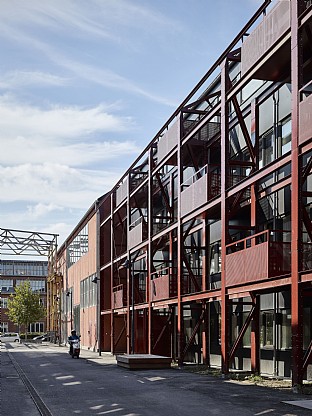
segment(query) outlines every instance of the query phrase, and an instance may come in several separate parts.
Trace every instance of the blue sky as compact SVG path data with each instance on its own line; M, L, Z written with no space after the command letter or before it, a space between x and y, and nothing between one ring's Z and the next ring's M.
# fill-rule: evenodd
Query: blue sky
M0 228L29 230L59 234L61 244L97 197L110 190L236 35L261 4L261 0L87 0L1 0L0 5L0 47L1 53L0 76Z

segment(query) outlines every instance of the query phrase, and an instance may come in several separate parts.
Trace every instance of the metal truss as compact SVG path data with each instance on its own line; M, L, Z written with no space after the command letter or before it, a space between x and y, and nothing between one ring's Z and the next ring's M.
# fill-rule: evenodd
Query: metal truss
M11 255L24 255L41 256L54 257L57 247L57 234L51 234L32 231L15 230L0 228L0 254Z

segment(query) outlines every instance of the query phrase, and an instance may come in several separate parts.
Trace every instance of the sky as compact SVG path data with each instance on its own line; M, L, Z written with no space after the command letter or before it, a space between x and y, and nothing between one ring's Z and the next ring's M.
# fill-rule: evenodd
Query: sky
M0 77L0 228L59 234L58 243L63 242L96 199L113 188L121 177L243 27L263 2L258 0L47 0L0 0L0 48L1 52Z

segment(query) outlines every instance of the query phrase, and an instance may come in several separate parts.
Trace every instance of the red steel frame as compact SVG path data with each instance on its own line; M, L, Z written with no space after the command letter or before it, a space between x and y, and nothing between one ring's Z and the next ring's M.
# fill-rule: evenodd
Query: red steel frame
M131 167L101 203L100 251L107 254L101 265L101 349L113 352L134 352L154 353L162 345L181 366L197 339L201 338L203 362L210 364L209 306L210 302L221 302L221 367L224 374L228 373L247 329L251 328L250 362L252 372L260 374L260 295L269 291L274 292L285 288L291 292L292 366L293 385L301 385L312 354L310 345L304 355L303 348L303 316L302 298L312 283L312 271L302 272L300 255L303 224L312 236L311 221L302 203L304 179L311 173L312 156L302 171L302 157L312 151L312 135L301 144L299 140L299 92L303 85L302 63L303 55L303 25L308 34L312 19L311 6L306 2L290 0L290 27L272 42L271 48L246 71L237 82L229 80L231 64L241 60L241 40L246 37L249 30L262 16L265 20L271 1L265 1L249 22L174 113ZM288 273L243 283L227 284L226 252L233 244L231 233L236 227L229 222L247 205L250 213L249 228L257 237L257 205L259 199L291 186L291 269ZM290 82L292 86L291 121L291 152L260 169L257 160L259 141L259 108L258 97L250 105L251 128L249 132L237 95L250 80L257 77L265 67L272 82L282 80L282 74L272 73L272 62L278 67L281 49L290 41ZM191 211L186 213L181 189L183 181L184 168L190 162L198 181L202 178L200 154L195 152L192 144L205 126L210 126L218 116L220 120L220 134L213 136L207 146L209 153L220 155L221 192L214 193L209 189L198 188L190 203ZM211 217L221 221L221 278L219 287L209 287L209 234L207 226ZM162 251L167 262L165 266L168 270L176 270L177 293L167 295L163 299L152 296L153 279L160 269L154 260ZM229 160L230 107L234 110L244 140L249 160ZM248 316L237 337L230 347L230 311L236 299L241 300L240 305L249 307ZM257 184L265 177L290 164L292 173L260 192ZM188 257L191 250L204 250L201 274L195 274ZM139 213L143 225L140 232L129 241L131 217L135 209ZM219 70L220 91L204 94L201 89L206 88L216 70ZM144 291L145 299L135 302L134 311L131 306L131 279L135 279L135 289ZM230 182L232 169L250 170L241 183ZM156 160L157 151L163 144L164 137L168 139L166 156L161 160ZM213 99L219 100L210 111L199 108L201 104ZM132 262L133 271L120 271L120 265L127 259ZM135 346L131 345L131 317L134 312ZM113 303L112 294L117 293L117 286L126 297L119 296L119 305ZM163 213L158 218L154 208L161 199ZM192 201L201 196L206 191L207 199L203 205ZM189 251L186 243L195 236L200 236L200 243L192 243ZM186 317L188 313L195 317L192 326L187 327ZM165 178L171 168L178 175L165 182ZM189 117L191 128L184 129L183 116ZM239 230L247 233L248 226L241 225ZM194 289L185 291L185 281ZM250 239L251 248L256 244L255 239ZM154 233L153 225L161 228ZM156 283L161 286L163 278ZM247 297L252 301L242 300Z

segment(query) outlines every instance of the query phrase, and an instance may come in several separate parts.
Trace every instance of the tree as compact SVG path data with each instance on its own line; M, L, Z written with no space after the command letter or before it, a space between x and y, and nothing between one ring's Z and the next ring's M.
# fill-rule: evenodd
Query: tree
M42 304L40 300L40 294L32 291L31 286L29 281L25 281L20 285L15 288L15 294L10 296L8 300L8 316L11 321L18 325L25 325L25 339L27 339L27 334L28 326L32 323L34 323L44 318L46 314L46 308Z

